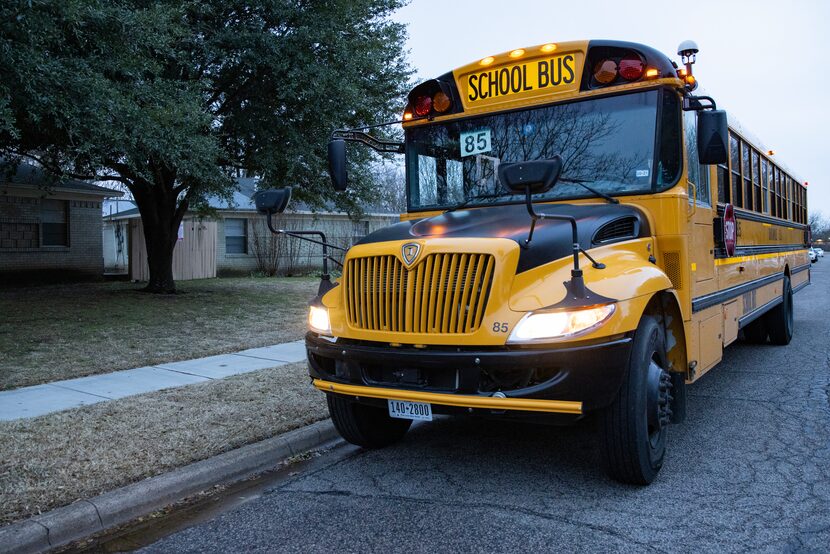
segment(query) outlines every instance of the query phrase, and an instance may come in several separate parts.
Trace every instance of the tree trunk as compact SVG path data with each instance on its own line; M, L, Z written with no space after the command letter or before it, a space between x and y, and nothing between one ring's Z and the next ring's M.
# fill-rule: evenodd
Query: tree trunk
M145 243L147 251L147 259L150 273L148 283L144 290L148 292L157 293L172 294L176 292L176 287L174 279L172 266L174 249L177 241L177 232L172 232L168 229L155 229L149 234L146 222L144 226L145 236Z
M172 267L174 250L177 243L179 226L187 209L187 200L183 200L177 205L172 182L168 184L157 184L136 188L132 192L141 216L143 226L149 271L149 281L144 290L151 293L173 294L176 290Z

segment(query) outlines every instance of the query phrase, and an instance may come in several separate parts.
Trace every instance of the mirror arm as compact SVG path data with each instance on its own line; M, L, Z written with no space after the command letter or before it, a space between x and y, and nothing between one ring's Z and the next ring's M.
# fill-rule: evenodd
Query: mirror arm
M338 266L342 268L343 267L343 263L340 262L340 261L330 255L326 258Z
M324 255L328 255L325 248L330 248L346 252L348 249L327 242L327 240L323 232L319 231L300 231L302 230L292 231L278 229L277 233L307 241L316 244L322 245L324 248ZM319 236L322 240L311 239L302 235L308 235L311 234Z
M322 231L303 230L289 231L282 229L276 229L273 225L272 214L267 212L266 219L268 228L273 234L288 236L323 246L323 274L320 279L323 281L329 281L330 277L328 270L328 261L330 260L343 268L342 263L332 257L328 253L328 249L331 248L345 252L347 249L329 243L325 235ZM315 235L320 237L320 241L310 238L304 235Z
M580 248L580 252L584 255L591 261L592 265L595 269L605 269L606 267L604 263L598 262L590 255L584 249Z
M404 143L380 140L364 132L356 130L335 130L330 137L333 139L339 139L351 142L357 142L368 146L376 151L383 153L404 153Z
M584 252L580 247L578 238L577 225L576 219L573 216L538 213L533 209L532 200L531 187L527 185L525 198L528 212L532 219L531 226L528 237L524 242L524 248L528 248L531 241L537 219L543 219L567 221L571 224L573 246L572 250L573 262L573 268L571 271L571 277L570 290L577 298L584 298L586 295L583 273L579 266L579 253ZM598 264L588 255L596 268Z
M694 96L689 94L684 97L682 107L683 111L701 111L710 109L715 111L717 108L715 100L709 96ZM704 105L699 101L704 100L709 101L710 105Z

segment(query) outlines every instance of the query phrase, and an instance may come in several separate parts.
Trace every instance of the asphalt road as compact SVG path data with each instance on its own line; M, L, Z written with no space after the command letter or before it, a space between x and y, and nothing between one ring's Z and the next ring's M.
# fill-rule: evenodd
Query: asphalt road
M325 455L313 470L303 471L266 491L261 497L146 547L146 552L330 551L413 552L440 551L608 551L725 552L729 551L800 552L830 551L830 289L830 259L814 264L813 285L795 295L795 337L788 347L733 345L725 353L723 362L689 389L689 412L686 424L670 428L667 461L656 481L644 489L610 482L600 468L590 423L566 429L462 419L443 419L415 427L400 444L381 451L350 450L346 455Z

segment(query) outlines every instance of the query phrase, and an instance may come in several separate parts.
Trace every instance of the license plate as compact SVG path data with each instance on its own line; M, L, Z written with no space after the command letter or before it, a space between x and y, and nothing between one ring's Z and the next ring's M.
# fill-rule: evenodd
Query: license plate
M415 420L432 421L432 416L431 405L427 403L422 403L406 401L388 400L389 415L394 418Z

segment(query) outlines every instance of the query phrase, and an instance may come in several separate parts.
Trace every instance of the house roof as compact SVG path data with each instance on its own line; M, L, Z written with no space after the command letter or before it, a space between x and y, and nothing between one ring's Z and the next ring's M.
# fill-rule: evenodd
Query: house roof
M256 211L256 207L252 198L257 190L258 179L247 177L241 177L236 179L236 188L233 192L230 201L217 196L212 196L207 199L208 205L212 208L219 210L246 211Z
M208 198L209 207L219 210L242 211L257 211L253 197L258 190L260 179L253 177L241 177L236 179L237 183L236 189L233 193L231 201L215 196ZM311 213L316 212L307 204L297 200L291 200L287 213ZM367 215L400 215L396 212L392 212L376 205L367 205L365 211ZM335 208L333 204L329 203L315 213L326 214L342 213Z
M236 187L231 196L230 200L217 196L211 196L206 199L209 207L220 212L257 212L253 197L257 191L259 179L251 177L238 177L236 181ZM286 211L287 214L309 214L314 212L306 203L294 200ZM107 215L104 218L119 219L126 219L140 217L138 209L134 208ZM390 215L399 216L397 212L393 213L375 206L369 206L366 211L367 216ZM328 206L315 212L319 215L343 214L332 207Z
M101 197L118 197L123 196L123 192L96 185L83 181L72 179L52 181L42 168L28 163L20 163L14 168L14 172L0 170L0 184L36 188L45 188L57 191L64 191Z

